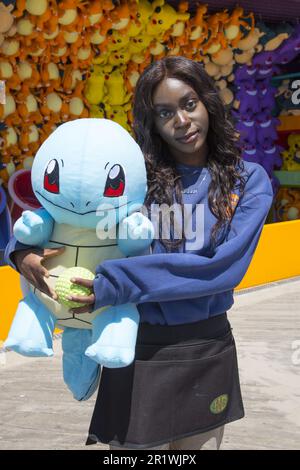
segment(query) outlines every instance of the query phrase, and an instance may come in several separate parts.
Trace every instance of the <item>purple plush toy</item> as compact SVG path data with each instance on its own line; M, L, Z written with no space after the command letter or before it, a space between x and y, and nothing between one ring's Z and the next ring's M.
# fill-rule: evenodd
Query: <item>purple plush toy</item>
M273 141L278 138L276 128L280 123L279 119L272 117L269 110L259 112L255 117L257 136L257 141L262 145L266 138Z
M241 154L243 159L249 162L253 162L256 163L261 164L262 157L262 153L256 144L252 144L249 142L244 142L241 147L242 151Z
M260 108L259 98L258 96L258 92L255 81L249 81L241 82L239 89L236 95L237 100L240 102L238 110L241 115L250 111L254 113L259 112Z
M256 141L256 128L255 123L254 116L251 110L246 110L248 111L240 115L239 114L239 119L240 119L235 126L236 130L238 131L240 135L239 138L241 143L246 142L255 145Z
M280 154L284 149L280 146L276 144L270 139L265 139L261 146L261 148L264 154L262 163L270 175L271 175L274 168L275 166L278 170L282 165L282 158Z
M286 64L292 61L300 52L300 26L298 26L295 30L293 35L282 44L277 53L278 55L278 59L277 59L279 64Z
M241 82L243 82L251 80L255 80L256 76L256 72L257 70L255 66L253 65L245 65L243 66L239 66L235 69L234 74L235 80L235 84L238 88L240 86Z
M280 69L276 66L277 60L277 54L276 50L268 52L265 51L260 53L253 57L253 64L256 68L257 72L256 79L262 79L271 78L275 73L279 73Z
M257 81L257 85L261 109L265 109L272 110L275 106L275 95L276 91L275 87L272 87L269 79L264 79L266 80L261 80Z

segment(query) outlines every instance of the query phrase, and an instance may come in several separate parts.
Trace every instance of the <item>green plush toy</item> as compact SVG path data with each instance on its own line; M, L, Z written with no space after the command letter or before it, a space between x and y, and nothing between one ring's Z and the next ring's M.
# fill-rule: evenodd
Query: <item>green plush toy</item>
M56 282L55 287L55 291L58 296L58 302L64 305L69 308L84 306L84 304L78 302L70 301L67 297L71 295L82 295L82 296L91 294L91 290L85 287L72 283L71 280L73 278L78 277L90 280L93 280L95 276L91 271L85 268L79 267L73 267L65 270L59 277Z

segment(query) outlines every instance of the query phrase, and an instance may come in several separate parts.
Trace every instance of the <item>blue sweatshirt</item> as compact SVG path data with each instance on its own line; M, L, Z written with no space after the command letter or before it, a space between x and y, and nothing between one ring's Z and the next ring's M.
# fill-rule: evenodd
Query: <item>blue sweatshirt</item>
M243 196L235 199L237 204L230 224L222 234L216 247L212 249L211 238L211 230L216 221L208 206L208 188L211 178L207 168L178 165L178 170L182 178L184 204L191 204L193 225L199 235L196 246L188 239L177 252L168 253L158 240L153 241L152 254L120 259L107 260L97 267L94 289L96 299L95 308L108 305L119 305L127 303L137 303L142 322L153 324L167 324L172 325L196 322L229 310L233 304L233 289L240 283L246 272L256 247L267 215L272 203L273 195L271 183L263 167L254 163L244 162L245 168L246 185ZM12 238L6 250L6 260L16 250L24 248L24 245L17 243ZM195 218L201 204L200 214Z

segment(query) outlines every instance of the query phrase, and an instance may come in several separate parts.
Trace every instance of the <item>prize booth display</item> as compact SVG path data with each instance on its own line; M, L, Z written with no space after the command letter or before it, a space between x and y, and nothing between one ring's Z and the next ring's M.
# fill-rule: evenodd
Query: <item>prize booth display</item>
M300 261L295 254L300 228L300 124L300 27L297 20L297 2L290 2L283 13L279 1L253 2L210 1L203 3L194 1L136 0L14 0L0 1L0 262L3 265L3 252L11 232L11 227L23 210L39 208L39 203L33 193L30 178L32 163L38 148L53 131L64 122L87 117L103 117L115 121L130 132L132 123L131 106L135 85L144 68L153 61L169 55L182 55L202 63L208 74L214 79L223 100L234 120L243 159L258 163L264 167L270 177L274 192L274 203L253 261L240 287L247 287L300 274ZM8 266L0 267L1 283L13 292L11 286L19 284L18 277ZM289 243L291 252L287 252L285 246ZM0 305L2 318L4 305ZM0 332L0 340L6 333Z

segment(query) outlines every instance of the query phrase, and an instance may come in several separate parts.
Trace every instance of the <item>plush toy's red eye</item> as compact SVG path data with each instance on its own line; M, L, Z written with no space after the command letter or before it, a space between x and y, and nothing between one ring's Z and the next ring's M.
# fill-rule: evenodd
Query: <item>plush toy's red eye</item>
M123 168L119 165L117 164L113 166L109 172L106 183L104 192L104 196L107 197L119 197L123 195L125 187L125 174Z
M56 159L52 159L47 165L44 175L44 189L52 193L54 193L58 194L59 192L59 167L58 163Z

